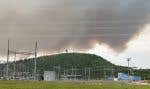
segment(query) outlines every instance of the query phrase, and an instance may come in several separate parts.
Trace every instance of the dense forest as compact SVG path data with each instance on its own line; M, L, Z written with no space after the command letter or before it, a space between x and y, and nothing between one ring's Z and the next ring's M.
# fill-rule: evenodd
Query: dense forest
M58 76L56 77L60 78L63 76L68 75L72 75L74 74L79 75L75 77L81 78L88 79L88 78L93 79L105 79L111 77L117 77L118 73L119 72L128 73L128 68L126 67L121 66L113 64L102 57L91 54L75 53L62 53L64 54L59 54L47 56L38 57L36 60L37 60L37 72L39 75L43 75L44 71L56 71L56 72ZM18 72L28 72L32 74L34 70L34 58L30 58L32 59L26 59L18 61L16 63L13 62L9 63L9 73L12 74L13 74L14 64L15 64L15 71ZM150 70L148 69L134 69L130 68L130 75L135 75L143 77L141 78L144 79L150 79ZM0 70L5 70L5 64L1 64L0 68L2 69Z

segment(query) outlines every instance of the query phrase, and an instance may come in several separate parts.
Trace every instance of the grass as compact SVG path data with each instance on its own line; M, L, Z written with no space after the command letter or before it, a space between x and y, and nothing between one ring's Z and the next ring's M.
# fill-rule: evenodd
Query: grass
M107 82L103 82L95 84L96 83L87 83L71 82L73 83L69 82L41 82L25 81L0 81L0 89L150 89L150 86L132 85L127 84L123 83Z

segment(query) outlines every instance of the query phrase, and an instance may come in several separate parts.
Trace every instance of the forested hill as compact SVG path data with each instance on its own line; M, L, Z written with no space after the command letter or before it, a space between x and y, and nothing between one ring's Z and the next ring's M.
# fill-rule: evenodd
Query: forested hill
M94 72L98 74L98 75L102 75L103 78L104 74L104 69L106 73L111 75L112 69L114 69L114 75L117 76L117 74L120 70L121 73L122 71L126 73L127 73L127 68L125 67L117 66L113 64L105 59L99 56L91 54L79 53L63 53L61 54L52 55L39 57L35 60L37 60L37 71L41 73L43 73L45 71L49 71L53 70L58 71L58 67L62 72L65 70L72 70L70 69L75 68L81 71L84 71L86 67L87 68L93 70L90 72L94 73ZM25 68L31 72L33 71L34 67L34 58L30 58L32 59L27 59L19 61L16 62L16 68L20 68L20 65L22 65L22 67L27 67ZM12 67L13 69L13 64Z
M63 53L65 54L60 54L48 56L40 57L37 59L38 64L46 67L47 66L60 66L64 68L77 67L77 68L90 67L98 67L102 66L100 67L105 66L105 67L108 66L116 66L114 65L103 58L95 55L90 54L76 53Z
M39 57L35 60L37 60L37 72L41 74L43 74L44 71L51 71L55 70L56 71L60 71L63 75L64 71L68 70L68 71L72 69L73 68L77 68L75 69L80 70L79 73L85 71L85 68L91 69L91 73L93 73L93 75L91 74L92 77L100 77L98 76L104 77L105 74L109 76L112 76L112 71L113 69L113 73L117 78L117 73L120 72L128 73L128 68L126 67L115 65L103 58L102 57L91 54L77 53L64 53L60 54L52 55ZM18 61L14 64L16 64L16 71L25 71L33 73L34 69L34 58L30 58L32 59L27 59ZM144 70L140 69L142 70L133 70L131 74L138 75L142 76L143 80L145 78L150 79L150 71L148 70ZM13 70L14 67L13 66L14 63L10 63L10 70Z

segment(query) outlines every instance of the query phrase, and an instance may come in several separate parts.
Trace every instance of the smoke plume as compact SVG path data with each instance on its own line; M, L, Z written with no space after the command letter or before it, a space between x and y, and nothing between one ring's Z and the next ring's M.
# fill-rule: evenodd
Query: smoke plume
M102 43L107 44L111 48L117 52L121 52L126 48L126 44L136 35L140 32L143 26L149 23L150 11L150 0L0 0L0 38L1 42L0 46L1 54L6 53L7 45L7 39L10 38L11 42L11 49L22 50L34 50L34 44L37 39L39 43L39 49L42 51L51 51L49 52L60 50L65 48L70 47L81 50L86 50L91 48L97 43L101 44Z

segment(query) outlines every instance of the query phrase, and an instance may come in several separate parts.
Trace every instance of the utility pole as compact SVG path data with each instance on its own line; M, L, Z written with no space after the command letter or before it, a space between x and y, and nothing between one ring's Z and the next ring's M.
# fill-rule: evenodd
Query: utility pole
M84 71L84 78L86 81L87 73L87 68L85 66Z
M63 76L65 80L66 78L66 73L65 69L63 69L64 75Z
M67 68L66 70L66 78L68 79L69 74L69 70Z
M127 58L128 66L128 81L130 81L130 64L131 58Z
M61 70L60 64L59 66L55 66L53 67L55 72L57 71L57 79L60 80Z
M60 80L61 74L61 68L59 64L58 69L58 80Z
M71 72L71 76L74 77L74 68L72 66Z
M106 80L106 69L104 67L104 80Z
M115 78L114 73L114 69L112 65L112 78L114 79Z
M35 52L34 65L34 79L35 81L37 77L37 73L36 75L37 71L37 49L38 49L37 45L37 41L36 40L35 47Z
M75 68L75 80L77 80L77 68Z
M88 72L89 76L88 74L88 80L92 79L91 78L91 68L88 68Z
M13 75L15 80L16 70L16 52L15 50L14 59L14 74Z
M7 55L7 59L6 72L6 80L9 76L9 63L8 65L9 59L9 54L10 56L9 48L10 42L8 38L8 46Z

